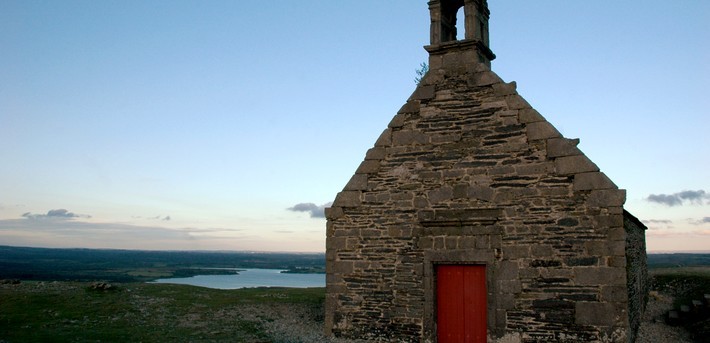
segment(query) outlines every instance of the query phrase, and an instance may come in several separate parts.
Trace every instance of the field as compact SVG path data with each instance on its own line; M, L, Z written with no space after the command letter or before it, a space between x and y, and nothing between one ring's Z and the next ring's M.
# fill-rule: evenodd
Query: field
M327 341L322 337L323 303L325 292L324 288L300 289L263 288L234 290L218 290L182 285L136 283L121 284L110 289L94 289L91 283L69 282L23 282L19 284L0 284L0 342L312 342Z
M673 308L678 309L683 305L690 305L692 300L702 300L704 294L710 294L710 254L660 254L656 255L649 255L648 261L651 290L660 294L669 296L673 298ZM702 315L697 315L680 323L688 331L695 342L710 343L710 316L706 313Z
M230 290L218 290L191 286L137 282L158 277L180 275L184 269L189 273L214 266L239 267L283 268L298 272L323 269L323 254L306 255L235 253L132 252L128 251L54 250L0 247L0 335L0 343L23 342L336 342L322 336L325 289L261 288ZM651 301L672 297L676 308L710 292L710 254L667 254L649 256L648 263L652 291ZM710 342L710 319L701 316L680 324L697 342ZM664 309L647 321L656 325L663 322ZM16 277L23 272L31 278ZM110 281L110 287L97 281ZM657 338L653 331L650 342Z
M259 268L282 269L292 273L324 272L325 258L323 253L305 254L283 253L152 251L31 248L0 246L0 343L13 342L313 342L326 341L322 336L324 288L304 289L269 288L232 290L220 290L180 285L143 283L159 278L184 277L195 275L235 273L233 271L214 268Z

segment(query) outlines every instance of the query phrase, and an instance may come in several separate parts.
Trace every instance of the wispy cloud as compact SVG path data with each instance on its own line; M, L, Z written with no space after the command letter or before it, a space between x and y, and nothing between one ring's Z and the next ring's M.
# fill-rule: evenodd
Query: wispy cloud
M646 220L642 220L643 223L647 225L649 229L653 230L662 229L668 229L673 228L673 223L671 220L663 219L650 219Z
M641 221L645 224L670 224L673 222L670 220L661 220L652 219L648 220L643 220Z
M241 229L217 228L168 228L155 225L137 225L122 223L94 223L81 220L66 220L78 217L54 212L54 216L43 215L16 219L8 219L0 220L0 243L14 245L68 247L92 247L142 249L155 249L161 247L172 249L192 249L204 247L208 245L230 245L223 242L233 242L237 244L261 239L261 237L248 234Z
M132 216L132 218L137 219L160 220L163 221L169 221L171 220L171 216L169 215L166 216L160 215L156 216L149 217L137 216Z
M0 210L6 209L17 208L25 207L24 205L18 204L14 204L0 203Z
M651 236L662 237L671 237L669 236L678 237L689 237L687 238L696 237L705 237L710 236L710 229L700 229L698 230L685 231L669 230L655 230L647 232L647 235Z
M92 218L88 215L84 215L76 214L65 209L53 209L44 214L35 214L28 212L22 214L22 217L29 219L61 219L86 218Z
M305 212L309 213L311 218L325 218L325 213L324 209L333 204L330 202L319 206L313 203L301 203L297 204L292 207L288 208L288 210L296 212Z
M696 220L692 219L688 221L693 225L697 225L710 224L710 217L704 217L704 218Z
M709 194L703 190L692 191L684 191L672 194L653 194L649 195L646 199L647 201L662 204L668 206L680 206L686 203L695 204L699 205L703 204L704 200L710 200L710 194Z

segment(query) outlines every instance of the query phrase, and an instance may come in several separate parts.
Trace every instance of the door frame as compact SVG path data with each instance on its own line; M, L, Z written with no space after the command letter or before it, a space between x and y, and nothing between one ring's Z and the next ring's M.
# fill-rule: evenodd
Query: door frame
M499 249L470 249L466 250L432 250L424 253L424 278L425 294L424 305L424 338L433 342L437 342L436 319L437 306L436 299L436 265L485 265L486 272L487 304L487 335L493 337L501 337L505 332L505 312L496 311L498 299L494 296L498 292L495 280L498 264Z

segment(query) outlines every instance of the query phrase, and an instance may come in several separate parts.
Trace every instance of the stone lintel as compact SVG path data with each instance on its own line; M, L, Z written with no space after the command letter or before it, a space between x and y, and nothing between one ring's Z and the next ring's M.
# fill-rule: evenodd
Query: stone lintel
M494 208L484 208L480 209L447 209L428 211L422 211L418 214L420 222L425 226L434 226L429 224L436 224L453 223L450 225L458 225L463 222L497 221L503 214L502 209Z
M439 223L433 222L421 222L422 226L414 230L413 235L420 237L447 236L448 237L458 238L468 236L478 236L496 234L500 233L499 229L486 223L471 223L474 225L447 225L449 224L453 224L453 222L443 222ZM462 246L470 242L462 242ZM475 248L476 243L472 242ZM443 224L441 225L434 225L436 224Z

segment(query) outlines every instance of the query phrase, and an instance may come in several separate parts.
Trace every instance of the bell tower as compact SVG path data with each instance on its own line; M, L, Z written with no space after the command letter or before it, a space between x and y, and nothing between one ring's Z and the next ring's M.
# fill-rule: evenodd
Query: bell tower
M488 24L490 13L488 9L487 0L432 0L428 3L431 17L430 36L430 45L424 47L430 53L430 67L441 67L437 57L451 53L469 62L480 62L489 66L495 56L489 47L489 35ZM464 23L457 23L457 14L462 8L464 12ZM465 29L464 40L457 40L457 34L459 29Z

